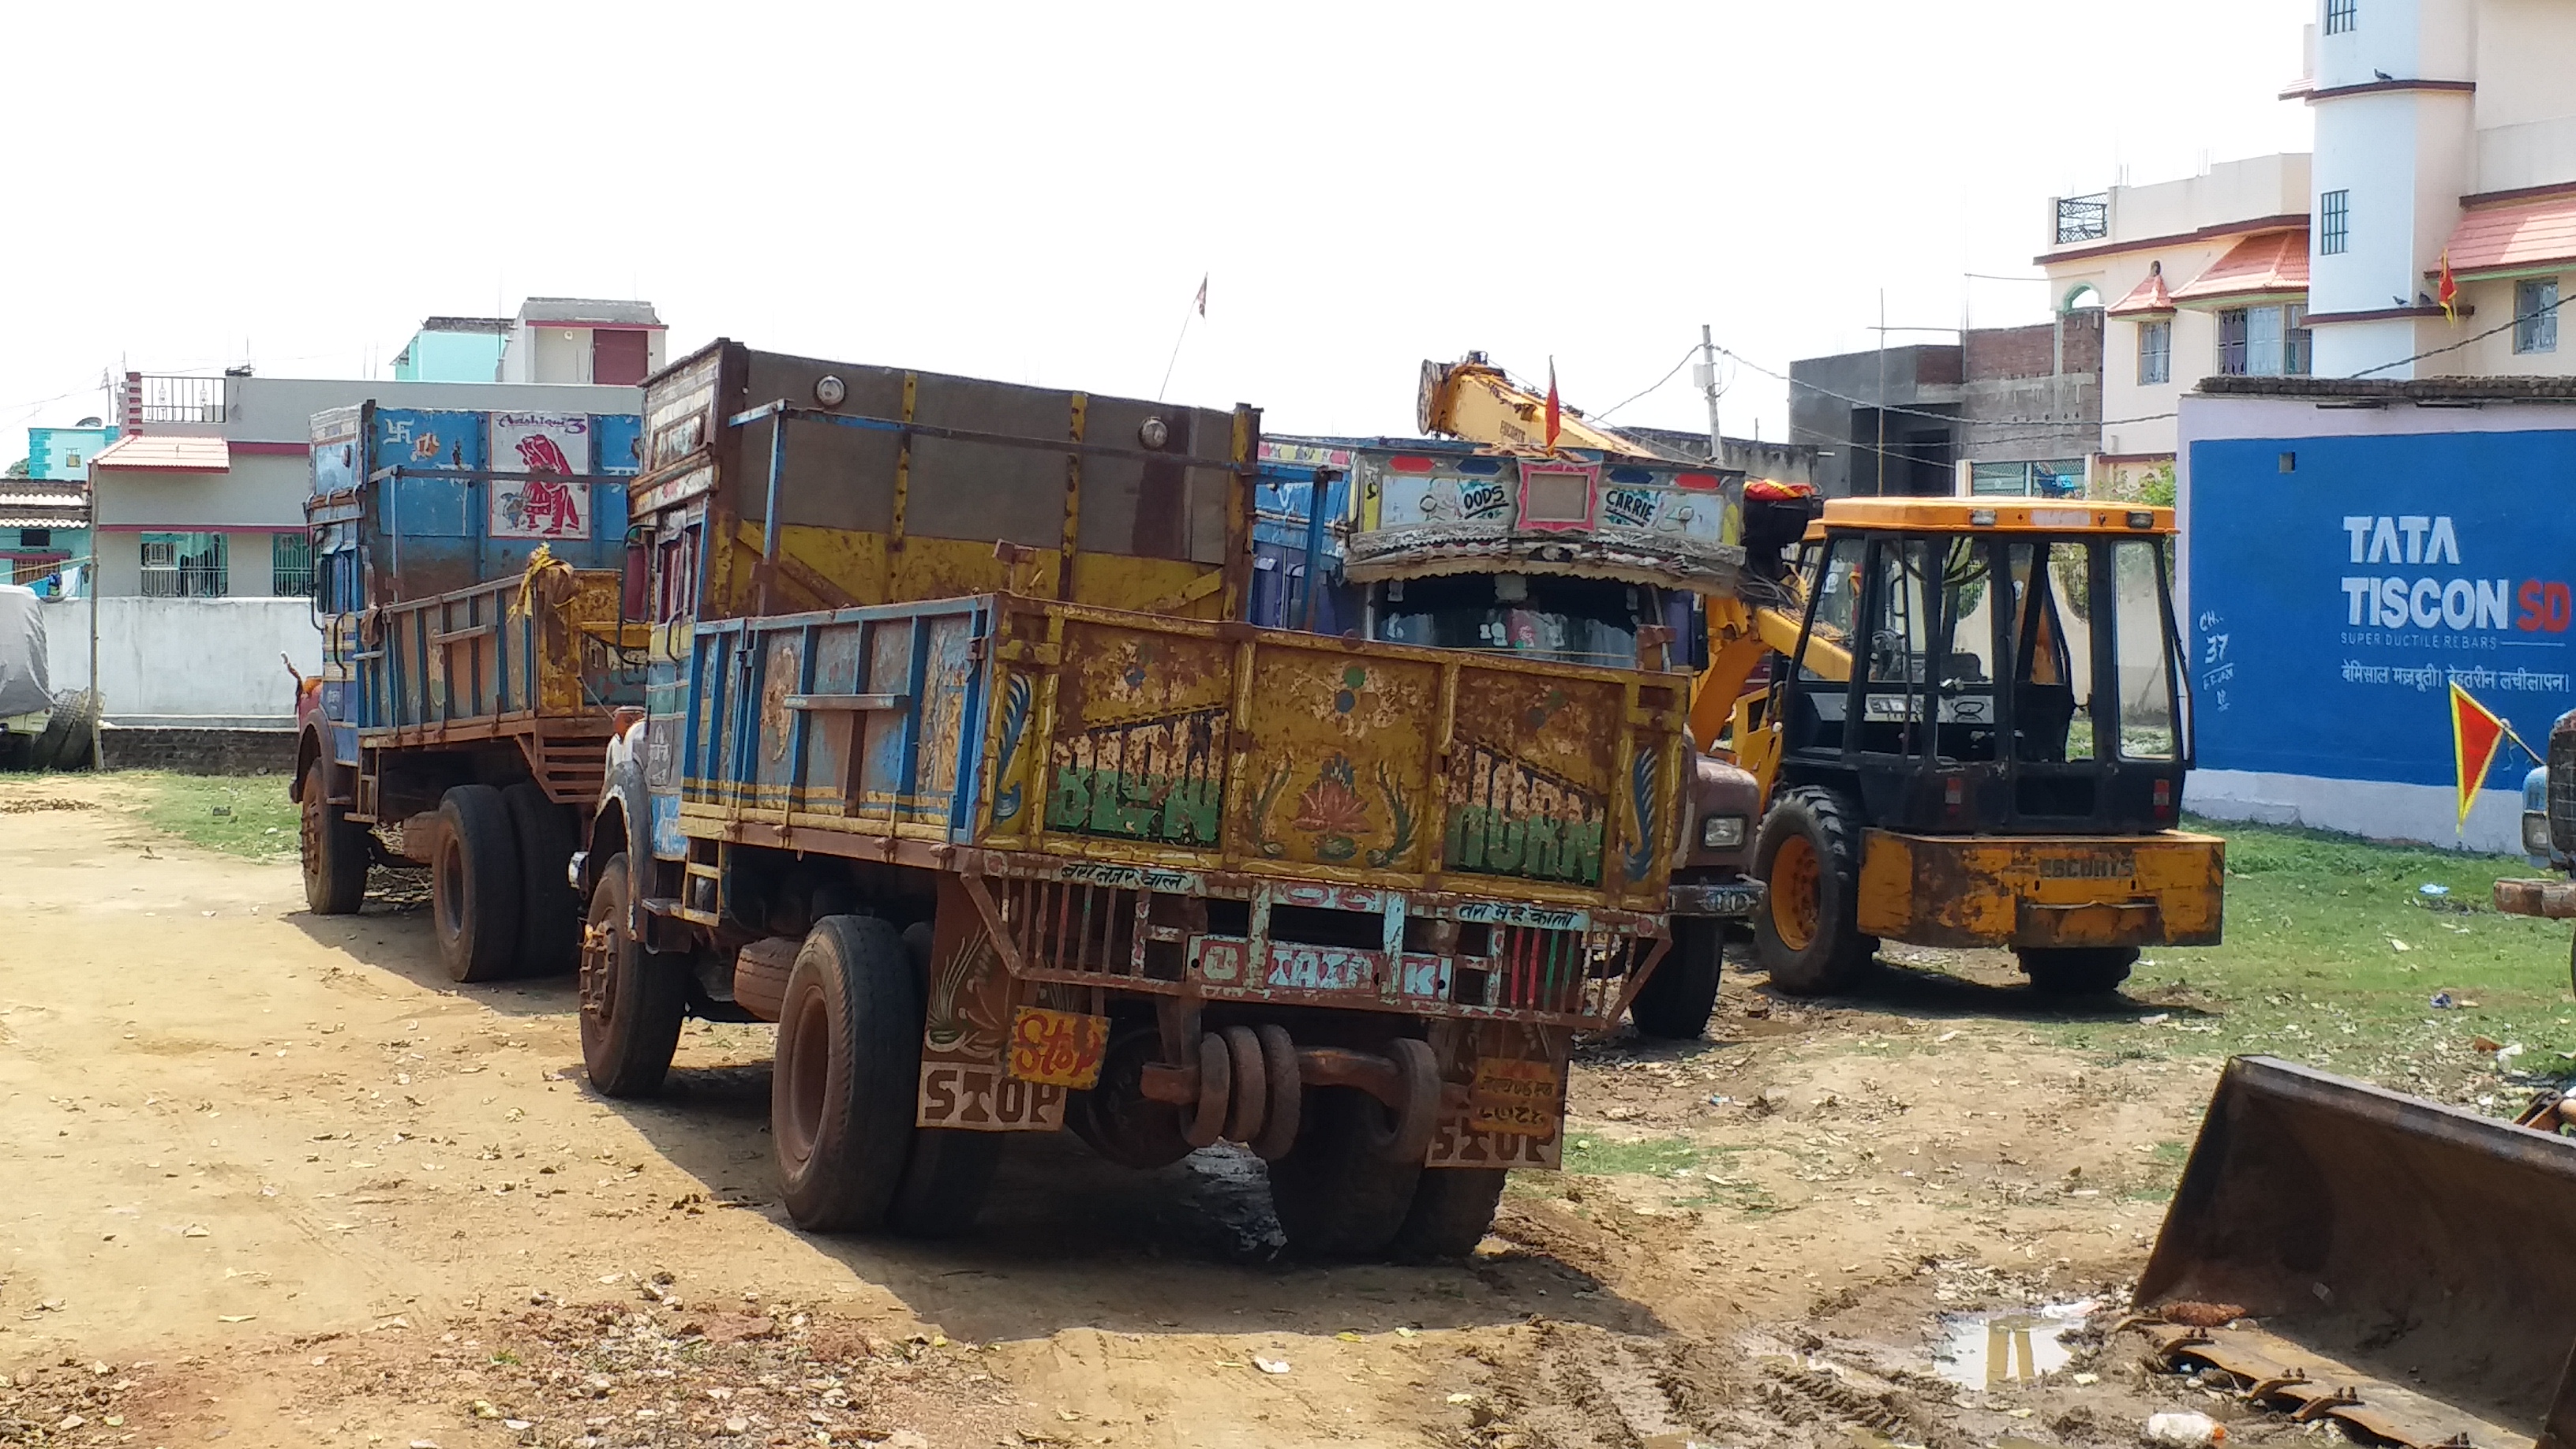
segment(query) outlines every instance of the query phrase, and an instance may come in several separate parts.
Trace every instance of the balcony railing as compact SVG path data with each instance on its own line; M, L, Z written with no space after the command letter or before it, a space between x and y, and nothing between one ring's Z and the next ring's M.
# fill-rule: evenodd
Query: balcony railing
M2056 215L2055 240L2058 245L2102 240L2108 236L2108 196L2106 192L2086 196L2057 198L2055 203Z
M225 378L127 373L121 407L128 426L191 424L221 425L227 420Z

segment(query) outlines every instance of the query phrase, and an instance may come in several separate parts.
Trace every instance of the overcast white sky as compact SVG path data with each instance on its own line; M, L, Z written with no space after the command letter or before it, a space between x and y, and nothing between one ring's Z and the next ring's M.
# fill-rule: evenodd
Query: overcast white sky
M647 297L671 326L672 356L715 335L832 357L1151 397L1202 273L1211 274L1209 314L1183 345L1170 395L1197 404L1258 403L1272 432L1409 432L1418 361L1480 347L1524 377L1555 363L1568 402L1599 410L1655 382L1711 324L1720 343L1762 364L1871 346L1882 286L1895 325L2001 324L2044 317L2044 287L1962 275L2034 276L2050 196L2190 174L2201 162L2308 146L2305 110L2274 96L2296 73L2308 0L1711 0L1666 4L834 4L669 4L123 5L0 3L0 454L18 456L22 427L106 411L102 370L205 371L248 360L265 375L378 376L424 315L509 312L525 294ZM1727 432L1783 435L1786 387L1748 371L1726 399ZM1685 373L1617 420L1704 428L1706 414Z

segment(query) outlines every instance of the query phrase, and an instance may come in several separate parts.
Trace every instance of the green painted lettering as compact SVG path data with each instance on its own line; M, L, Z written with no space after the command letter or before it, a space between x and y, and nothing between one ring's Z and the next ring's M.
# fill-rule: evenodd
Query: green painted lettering
M1596 819L1584 822L1570 822L1565 825L1561 872L1566 878L1586 885L1598 885L1601 881L1604 837L1603 821Z
M1047 825L1049 829L1080 830L1086 827L1092 815L1091 792L1091 771L1082 767L1066 765L1057 767L1047 809Z
M1559 822L1544 816L1533 816L1523 823L1523 845L1520 874L1532 879L1547 880L1559 877Z
M1172 786L1165 802L1162 837L1173 843L1215 844L1217 840L1221 792L1214 781L1202 779L1183 782Z

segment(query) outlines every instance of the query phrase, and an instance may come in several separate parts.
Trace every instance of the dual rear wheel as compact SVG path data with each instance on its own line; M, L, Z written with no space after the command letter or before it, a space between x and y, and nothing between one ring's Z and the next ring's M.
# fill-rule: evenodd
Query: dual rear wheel
M471 784L453 787L442 796L431 863L432 919L443 963L453 981L482 982L517 976L559 975L574 969L580 958L581 908L565 876L577 835L570 812L554 804L533 781L522 781L505 787Z

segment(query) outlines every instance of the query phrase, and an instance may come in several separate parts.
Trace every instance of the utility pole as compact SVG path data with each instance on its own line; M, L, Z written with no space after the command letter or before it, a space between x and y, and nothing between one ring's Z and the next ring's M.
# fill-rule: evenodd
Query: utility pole
M1877 441L1875 446L1877 479L1875 495L1885 497L1886 425L1887 392L1886 357L1887 335L1884 287L1879 290L1878 357L1878 381L1875 401Z
M1703 323L1702 359L1697 368L1698 375L1696 379L1705 394L1709 418L1710 466L1714 468L1723 468L1719 405L1720 391L1717 384L1716 356L1710 326Z

